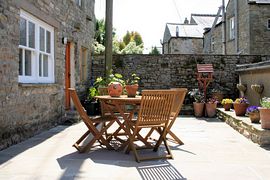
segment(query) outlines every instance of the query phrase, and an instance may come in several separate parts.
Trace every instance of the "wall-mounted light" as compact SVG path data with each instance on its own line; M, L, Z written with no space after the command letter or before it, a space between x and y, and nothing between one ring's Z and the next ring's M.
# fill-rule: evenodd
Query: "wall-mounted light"
M65 45L66 45L68 41L67 37L63 37L62 39L62 43Z

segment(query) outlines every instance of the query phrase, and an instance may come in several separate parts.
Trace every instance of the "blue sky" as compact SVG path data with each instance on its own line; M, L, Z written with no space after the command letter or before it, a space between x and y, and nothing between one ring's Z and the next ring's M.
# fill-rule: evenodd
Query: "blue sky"
M128 31L136 31L140 33L143 39L146 52L154 46L161 47L160 40L163 40L163 35L165 28L166 23L183 23L186 16L190 20L190 13L205 14L216 14L219 8L222 4L222 0L113 0L113 27L116 28L116 32L118 39L122 38L124 34ZM95 14L97 19L105 18L105 0L95 0ZM225 0L225 7L227 2L229 0Z

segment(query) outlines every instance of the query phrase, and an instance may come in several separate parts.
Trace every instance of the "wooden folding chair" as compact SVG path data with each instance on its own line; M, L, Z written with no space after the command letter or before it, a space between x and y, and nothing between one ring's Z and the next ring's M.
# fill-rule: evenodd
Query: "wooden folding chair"
M103 137L104 134L107 130L116 120L116 118L112 116L105 116L94 118L90 118L87 114L84 108L81 104L75 89L71 88L69 88L70 94L75 107L79 114L81 118L87 127L88 129L75 143L73 146L74 147L81 153L89 151L96 141L100 142L100 144L104 145L109 149L113 149L108 140ZM85 145L84 146L80 146L80 145L83 141L87 139L87 138L91 133L94 137ZM101 123L103 123L102 127L101 125L101 130L98 130L97 126Z
M187 90L186 88L172 88L171 90L177 91L177 93L174 100L172 111L170 118L170 121L168 127L167 134L168 134L172 137L172 141L173 140L180 145L181 145L185 144L171 131L171 127L172 127L175 121L178 116L183 104ZM155 130L160 133L157 128L152 128L146 136L146 138L149 138L154 131Z
M142 96L140 108L137 120L135 121L128 121L127 126L129 130L129 145L126 151L127 154L131 150L133 151L136 161L139 162L143 160L147 160L165 158L173 158L171 151L168 145L165 137L172 110L173 105L175 96L177 91L169 90L142 90ZM139 156L137 150L140 148L136 148L134 142L139 139L141 139L137 137L141 137L138 133L144 128L157 128L161 131L160 136L158 140L153 148L153 151L157 151L163 140L167 153L165 156L145 157Z

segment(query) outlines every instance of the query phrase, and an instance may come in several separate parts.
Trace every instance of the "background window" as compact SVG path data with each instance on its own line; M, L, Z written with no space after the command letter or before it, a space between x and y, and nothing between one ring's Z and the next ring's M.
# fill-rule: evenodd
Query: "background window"
M229 19L229 36L230 40L234 39L235 37L235 18L233 17Z
M269 31L270 29L270 19L268 19L267 23L267 27Z
M82 7L82 0L76 0L76 4L80 7Z

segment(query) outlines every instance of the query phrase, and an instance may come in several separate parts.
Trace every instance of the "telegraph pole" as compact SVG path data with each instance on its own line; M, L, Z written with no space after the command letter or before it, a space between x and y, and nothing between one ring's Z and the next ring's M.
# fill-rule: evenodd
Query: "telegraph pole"
M106 0L106 10L105 27L105 72L107 76L110 71L111 71L112 67L112 30L113 24L112 26L113 16L113 0Z

